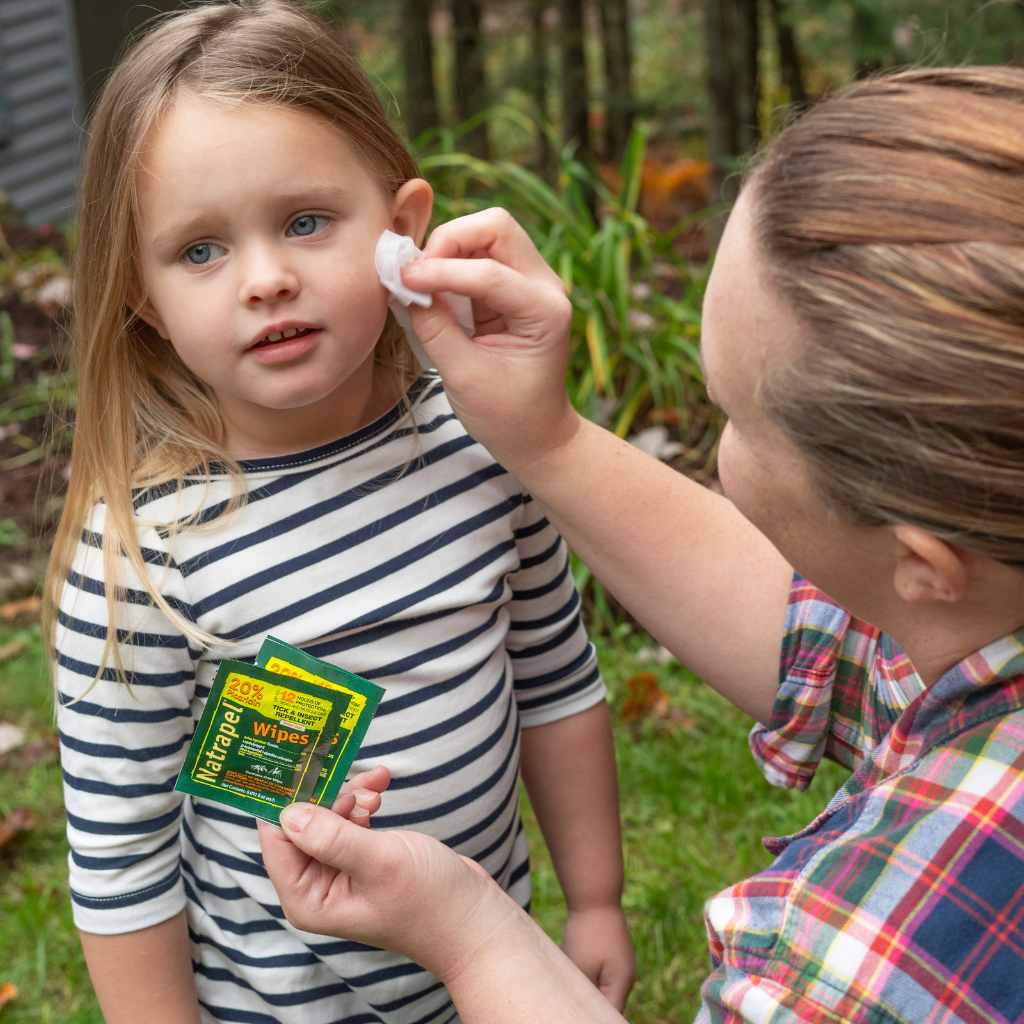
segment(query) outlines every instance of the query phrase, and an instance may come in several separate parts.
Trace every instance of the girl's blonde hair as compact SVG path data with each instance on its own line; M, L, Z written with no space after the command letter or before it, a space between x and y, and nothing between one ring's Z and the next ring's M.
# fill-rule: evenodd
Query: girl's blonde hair
M214 395L135 312L145 295L139 267L137 172L146 141L180 88L223 101L283 105L317 114L343 132L390 194L418 173L414 159L390 123L371 84L355 60L345 53L329 26L289 0L236 0L211 3L162 18L132 47L112 73L91 117L80 195L78 246L75 257L71 359L79 388L68 492L50 560L45 588L44 633L52 641L61 594L85 523L95 502L105 503L103 562L109 626L103 660L124 675L116 640L117 564L127 557L157 604L194 644L204 646L216 640L169 606L153 584L139 545L132 503L133 489L163 481L179 487L186 473L208 474L213 463L226 465L239 483L238 467L222 448L223 424ZM415 375L415 363L400 328L391 316L376 349L377 361L393 370L404 385Z
M1024 71L1005 67L912 70L861 83L815 107L784 130L767 149L750 178L759 238L769 278L794 308L804 328L793 359L769 372L762 395L764 408L808 459L816 487L834 510L859 525L914 523L950 541L1008 564L1024 567Z

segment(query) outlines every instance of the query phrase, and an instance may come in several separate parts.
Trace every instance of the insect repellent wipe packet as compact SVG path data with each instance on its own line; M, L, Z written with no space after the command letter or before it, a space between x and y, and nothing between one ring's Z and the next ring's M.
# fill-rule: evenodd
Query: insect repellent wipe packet
M265 644L272 667L227 660L221 664L176 783L175 789L225 804L277 824L281 809L294 801L310 801L330 805L336 798L383 692L380 687L281 642L268 640Z

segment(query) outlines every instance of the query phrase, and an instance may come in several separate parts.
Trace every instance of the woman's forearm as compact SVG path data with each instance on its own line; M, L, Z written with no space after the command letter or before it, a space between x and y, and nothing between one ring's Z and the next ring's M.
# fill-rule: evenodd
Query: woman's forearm
M761 721L768 721L777 685L778 658L791 569L772 544L724 497L692 481L593 423L581 419L568 442L532 460L509 467L544 507L569 544L639 622L685 664L742 709Z
M462 1024L573 1024L623 1024L624 1020L608 1001L531 919L519 909L514 918L486 947L476 950L471 958L443 978L459 1011Z
M200 1020L185 913L181 913L157 925L134 932L115 935L102 935L79 932L94 989L107 1024L199 1024Z

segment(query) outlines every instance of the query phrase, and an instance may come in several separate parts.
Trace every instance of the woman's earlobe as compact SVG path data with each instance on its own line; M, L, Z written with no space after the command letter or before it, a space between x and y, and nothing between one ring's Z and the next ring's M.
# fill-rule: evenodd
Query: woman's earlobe
M969 570L963 552L956 546L919 527L903 524L893 527L893 534L902 547L894 568L893 585L900 598L907 603L925 603L930 602L957 603L965 596L969 580Z

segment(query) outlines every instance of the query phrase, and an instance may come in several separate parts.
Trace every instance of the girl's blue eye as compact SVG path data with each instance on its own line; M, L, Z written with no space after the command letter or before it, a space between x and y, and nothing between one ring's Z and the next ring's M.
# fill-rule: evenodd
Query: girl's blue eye
M287 233L299 236L308 236L316 233L327 222L328 218L321 215L306 214L295 218L289 226Z
M215 243L204 242L191 246L185 251L184 256L185 260L193 265L200 266L204 265L214 259L218 258L217 253L223 253L223 248Z

